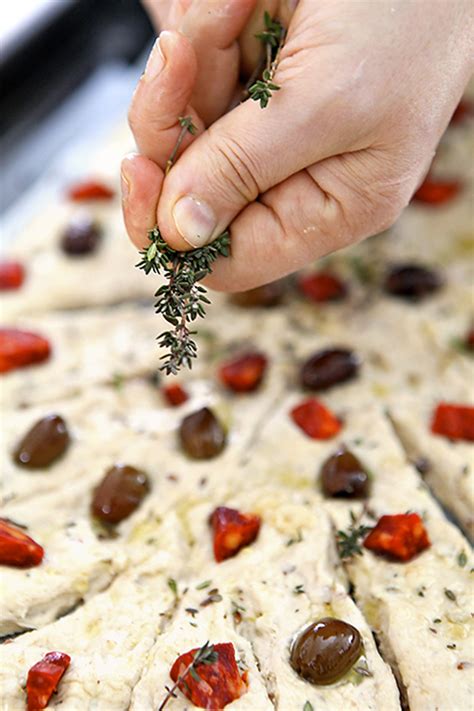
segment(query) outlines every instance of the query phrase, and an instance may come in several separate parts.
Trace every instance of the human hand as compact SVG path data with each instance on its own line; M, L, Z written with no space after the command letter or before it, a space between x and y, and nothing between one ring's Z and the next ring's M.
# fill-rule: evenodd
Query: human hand
M298 0L255 0L253 4L253 10L249 16L238 38L238 42L240 53L240 64L243 75L250 76L259 61L261 54L261 43L255 35L262 30L262 18L266 10L272 18L278 18L284 27L288 27ZM141 0L155 26L157 33L164 29L183 32L193 41L196 34L193 15L196 11L202 16L207 9L194 0ZM203 88L209 88L210 81L203 70L197 83L197 90L202 82ZM221 4L218 0L214 0L209 4L212 11L218 11ZM202 100L202 97L196 89L193 93L194 104ZM209 56L207 43L198 43L198 52L202 45L207 59ZM196 105L198 112L200 107Z
M194 114L200 133L188 146L164 181L162 169L177 137L177 117L187 112L197 74L196 53L191 43L176 33L163 38L167 63L161 74L138 89L131 110L131 123L142 155L125 161L124 173L130 187L123 209L130 236L139 247L146 243L146 231L157 222L165 239L175 248L182 250L210 242L230 224L232 243L232 258L218 261L207 283L217 289L242 290L277 278L325 254L390 226L405 206L431 162L436 147L472 71L472 5L470 0L434 0L428 4L415 0L352 0L300 0L291 22L275 80L281 87L263 112L252 100L241 104L204 130L205 123ZM241 14L239 23L226 27L234 43L248 17ZM222 3L238 11L239 2Z

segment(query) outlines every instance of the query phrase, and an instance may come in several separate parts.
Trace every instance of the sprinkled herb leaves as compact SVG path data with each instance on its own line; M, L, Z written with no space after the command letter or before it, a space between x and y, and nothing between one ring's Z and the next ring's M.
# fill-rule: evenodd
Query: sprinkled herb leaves
M222 601L223 597L220 594L217 588L214 588L209 591L208 597L203 600L200 604L201 607L205 607L211 604L216 603Z
M341 560L348 560L357 555L361 555L363 551L362 549L361 542L372 529L374 527L359 524L360 516L358 519L351 510L350 515L351 523L347 531L338 530L336 539L339 556Z
M167 584L169 588L175 596L176 598L178 595L178 588L176 580L172 578L167 579Z
M298 529L297 534L286 542L286 546L290 546L303 541L303 537L301 529Z
M453 591L447 588L444 588L444 593L447 598L451 601L456 602L457 600L456 596Z

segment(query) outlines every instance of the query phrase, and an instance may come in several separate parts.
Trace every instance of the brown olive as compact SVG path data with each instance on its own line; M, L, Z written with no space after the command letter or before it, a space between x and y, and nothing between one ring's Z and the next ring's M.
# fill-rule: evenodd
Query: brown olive
M292 667L302 678L316 685L326 685L334 683L343 677L351 668L363 651L361 636L357 629L344 621L330 617L327 617L313 623L299 634L292 646L290 653L290 663Z
M369 485L369 479L368 474L361 463L353 453L343 447L324 462L321 469L321 482L323 491L325 495L335 497L357 498L366 497L368 493Z
M209 408L204 408L191 414L183 419L179 431L179 435L182 447L187 454L194 459L209 459L214 457L221 453L226 443L226 434L224 428Z
M66 423L61 416L54 414L49 414L35 423L18 444L14 452L14 458L17 464L31 469L47 467L62 455L67 448L70 442L70 438Z
M104 522L114 524L118 523L133 513L150 490L149 480L146 473L131 466L120 464L116 464L107 471L103 479L94 491L91 507L91 511L94 516Z
M386 275L384 285L384 290L391 295L401 298L412 300L419 300L438 290L442 285L442 277L435 271L416 264L403 264L392 267Z
M324 390L333 386L352 379L357 376L359 368L359 359L351 350L343 348L334 348L319 351L306 360L301 369L301 380L302 386L313 391Z
M284 284L283 280L278 280L259 287L242 292L235 293L230 296L230 301L236 305L245 308L271 308L281 303L284 293Z
M99 243L102 232L98 225L87 217L82 216L74 220L68 225L63 234L61 240L61 247L64 252L70 256L80 256L89 254L95 251Z

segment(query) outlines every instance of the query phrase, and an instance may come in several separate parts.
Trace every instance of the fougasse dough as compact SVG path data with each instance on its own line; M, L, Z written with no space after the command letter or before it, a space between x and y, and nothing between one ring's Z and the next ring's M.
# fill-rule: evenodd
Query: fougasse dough
M452 441L445 437L432 433L430 427L434 411L438 403L432 397L424 400L405 399L390 407L390 413L395 428L409 456L423 471L423 477L425 482L439 500L460 524L470 540L474 541L474 453L472 444L464 441Z
M22 226L9 242L5 252L7 258L18 260L25 268L26 280L19 291L2 292L0 312L2 322L9 325L18 318L51 311L100 306L135 300L151 299L156 288L152 280L133 266L139 261L138 250L126 236L121 210L119 177L121 159L134 144L124 122L89 162L87 174L78 175L65 185L54 201L44 204L39 212ZM90 219L98 225L102 233L97 249L89 255L71 256L64 253L60 246L62 235L72 221ZM76 203L69 201L66 194L70 184L90 179L97 180L115 191L115 197L111 200Z
M358 457L370 473L371 489L367 504L372 518L363 520L371 525L382 515L417 511L423 518L433 546L408 563L391 563L366 551L348 566L348 574L355 587L355 594L369 623L382 642L384 654L394 665L411 710L458 708L468 707L472 692L469 670L474 662L470 640L472 633L472 580L469 544L456 527L448 522L416 471L406 460L406 455L395 436L388 418L378 406L362 408L348 405L343 412L344 428L336 439L324 442L310 440L294 425L288 414L296 396L289 396L269 420L254 451L254 465L258 481L276 480L301 491L320 491L318 474L322 463L343 443ZM364 504L357 500L327 499L320 493L321 500L338 530L348 530L351 512L358 517ZM423 640L424 656L413 642L414 638ZM276 440L286 443L276 454L272 443ZM332 399L337 403L337 397L328 396L325 401L330 407ZM428 668L424 662L428 657L431 661Z
M54 514L54 509L49 508L49 525L43 520L28 526L27 533L46 550L42 564L27 571L3 566L0 572L1 603L0 624L0 637L42 626L67 613L77 605L107 586L118 572L125 566L126 554L113 542L99 540L88 519L73 516L70 521ZM35 506L40 507L60 503L58 494L56 500L36 498Z
M269 484L246 489L227 499L225 505L260 515L262 523L258 539L237 555L217 565L213 562L212 543L207 522L212 502L194 507L187 513L188 525L196 537L196 559L192 559L192 566L198 573L193 583L185 583L188 590L185 596L186 607L199 610L190 621L207 626L208 613L212 615L212 624L217 615L233 622L236 631L250 641L269 694L277 709L303 708L307 700L316 709L399 709L398 692L391 672L379 656L369 629L347 592L347 582L336 553L330 520L314 493ZM288 663L290 646L295 634L311 622L327 616L337 617L356 626L364 640L364 659L359 663L371 674L367 676L352 671L339 682L328 687L314 686L300 679ZM216 604L201 607L207 591L217 588L223 599ZM200 589L202 581L209 581L208 588Z
M246 460L255 445L255 433L268 408L267 398L252 398L231 404L218 392L198 381L192 387L190 400L183 406L170 411L153 385L143 381L125 383L119 390L96 389L92 393L57 403L56 411L65 418L71 431L71 442L64 456L47 470L25 470L12 462L11 451L21 420L27 428L42 411L42 405L16 414L9 422L2 451L2 515L27 528L28 534L45 548L46 554L42 564L28 572L12 568L1 568L3 592L0 630L5 634L46 624L84 598L108 584L117 571L146 557L154 543L156 523L174 511L182 517L188 506L211 496L217 506L228 497L247 475ZM150 492L136 512L115 528L119 538L107 541L91 519L90 508L93 492L108 470L118 462L144 470L148 477ZM190 460L182 455L177 432L181 419L206 404L210 406L228 430L228 445L214 463ZM76 556L67 556L73 546Z
M198 324L199 358L192 371L178 376L190 399L176 409L167 405L155 376L161 354L155 338L165 325L153 311L152 294L160 282L132 268L138 255L124 235L117 201L76 206L61 198L40 214L11 247L10 254L26 264L28 274L22 290L2 294L2 323L37 332L51 340L52 356L48 362L2 375L0 400L5 421L0 442L2 515L27 527L27 532L45 548L44 563L29 570L1 567L0 635L17 635L0 645L0 683L4 711L24 711L27 670L48 651L61 650L73 659L48 707L73 711L148 711L159 708L171 682L169 670L178 656L207 642L233 642L239 666L247 671L248 692L226 707L236 711L401 711L462 711L472 703L472 553L468 542L439 506L436 497L472 536L472 443L450 441L430 433L430 416L437 402L473 403L474 361L459 345L472 324L473 222L472 119L447 131L434 168L440 176L463 180L462 194L447 206L411 205L390 232L326 258L316 268L333 270L347 282L349 292L344 300L316 305L298 292L297 277L288 279L282 304L269 310L239 308L225 295L213 294L205 322ZM330 615L354 624L362 636L365 654L346 676L330 686L315 686L300 679L288 663L292 639L308 622ZM344 563L337 556L337 530L347 531L353 517L371 526L381 515L418 511L432 545L408 563L393 563L366 550ZM145 470L151 489L138 508L108 536L89 514L93 490L116 462ZM71 435L69 449L46 470L25 470L14 463L12 455L17 442L37 420L53 412L65 418ZM368 501L325 498L318 480L322 463L343 443L355 453L370 474ZM341 346L354 350L361 362L357 377L321 393L304 392L300 383L300 364L316 351ZM220 505L259 515L263 522L257 540L223 563L215 563L209 515ZM178 433L183 416L209 406L227 429L227 447L214 460L192 461L181 450ZM444 287L417 303L387 295L381 286L388 267L410 261L440 270ZM219 380L219 366L225 359L249 350L262 351L269 363L260 389L248 394L233 394ZM310 394L321 400L344 424L339 434L331 440L311 440L291 421L290 410ZM82 209L100 223L104 232L99 248L89 257L70 259L57 247L63 229ZM90 165L90 174L117 188L118 165L128 138L121 130ZM195 708L179 690L169 703L170 711ZM430 465L423 476L413 467L423 459Z
M115 580L106 591L99 594L69 615L39 630L25 634L0 647L0 685L2 689L2 711L20 711L26 707L25 685L27 670L47 652L53 649L63 651L71 656L72 662L61 684L60 692L52 697L48 707L80 711L99 709L110 709L114 711L124 711L129 708L132 691L141 676L149 651L172 617L175 600L167 581L169 577L178 576L188 550L183 541L178 520L171 514L164 523L156 527L160 544L146 562L129 570Z
M150 306L123 305L112 309L100 309L70 313L65 312L19 319L15 324L16 328L37 333L48 339L52 349L50 358L45 362L3 374L1 384L1 407L21 407L54 400L79 393L89 388L119 380L125 375L130 376L151 372L159 357L159 352L155 339L160 322Z

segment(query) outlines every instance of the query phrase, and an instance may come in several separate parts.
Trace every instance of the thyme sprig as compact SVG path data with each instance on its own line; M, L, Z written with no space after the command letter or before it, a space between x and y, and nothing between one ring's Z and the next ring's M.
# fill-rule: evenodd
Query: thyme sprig
M215 650L213 645L206 641L204 645L198 650L197 650L191 663L187 666L182 674L178 676L176 681L171 688L166 687L167 694L159 706L158 711L162 711L171 698L176 698L176 690L182 682L186 683L186 678L190 675L197 682L201 681L200 677L196 670L201 665L209 665L215 663L218 659L218 654Z
M261 78L256 80L248 89L248 94L252 100L259 101L261 108L266 108L273 92L279 90L280 86L273 81L275 72L279 61L286 34L286 31L278 20L274 20L267 11L264 14L264 30L255 36L261 41L264 46L266 55L266 64L262 74Z
M205 305L211 303L206 296L206 289L197 283L212 272L212 265L219 256L228 256L230 252L230 238L228 232L223 233L212 243L201 248L185 252L172 249L163 238L157 226L148 233L150 244L140 252L141 259L136 266L147 273L164 274L166 281L155 293L155 310L174 328L159 334L158 339L159 346L167 351L161 358L165 361L161 367L167 374L176 374L183 365L191 369L193 359L197 354L197 346L193 338L196 332L191 330L188 324L205 315ZM173 165L180 146L187 132L195 133L196 129L190 117L180 117L181 130L166 167L166 174Z
M362 555L362 549L361 542L373 527L360 524L360 520L364 512L364 509L357 518L352 510L350 513L351 522L347 531L338 530L336 538L337 548L341 560L346 561L357 555Z
M180 252L171 248L162 237L157 226L149 234L150 245L140 252L141 260L137 266L147 274L151 272L164 275L166 282L155 293L155 310L174 328L163 332L158 337L159 346L167 351L161 358L164 362L160 369L169 374L176 374L182 366L192 368L192 360L197 354L197 346L192 337L197 333L189 328L189 323L205 315L205 305L211 303L206 295L206 289L197 283L212 272L212 265L219 256L228 256L230 252L230 238L228 232L223 233L210 245L187 252Z

